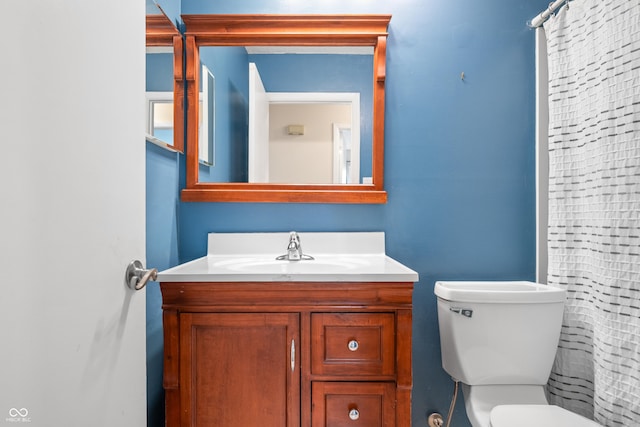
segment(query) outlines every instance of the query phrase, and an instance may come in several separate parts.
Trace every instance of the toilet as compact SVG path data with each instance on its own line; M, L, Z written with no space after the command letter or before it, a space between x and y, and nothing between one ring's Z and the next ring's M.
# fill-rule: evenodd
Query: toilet
M595 422L557 406L549 405L544 390L552 368L561 329L565 296L565 290L531 282L515 281L504 282L438 281L435 285L441 345L442 366L453 379L460 382L463 391L467 415L473 427L520 427L547 426L598 427Z

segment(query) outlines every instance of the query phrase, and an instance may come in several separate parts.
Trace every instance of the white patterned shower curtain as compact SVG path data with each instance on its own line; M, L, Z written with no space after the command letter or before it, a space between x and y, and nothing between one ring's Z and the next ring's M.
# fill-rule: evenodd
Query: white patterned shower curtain
M548 386L549 400L553 403L589 417L606 426L640 426L640 0L573 0L545 23L549 80L549 165L548 284L567 289L568 295L557 357Z

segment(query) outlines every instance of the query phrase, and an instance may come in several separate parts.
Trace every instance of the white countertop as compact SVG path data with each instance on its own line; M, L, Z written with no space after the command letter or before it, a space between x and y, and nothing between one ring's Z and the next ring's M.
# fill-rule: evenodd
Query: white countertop
M313 260L290 261L286 260L277 261L276 257L285 253L290 233L210 233L208 243L208 255L158 273L157 281L162 282L281 282L285 281L308 282L416 282L419 278L417 273L385 254L384 232L346 233L301 233L299 233L303 253L312 256Z

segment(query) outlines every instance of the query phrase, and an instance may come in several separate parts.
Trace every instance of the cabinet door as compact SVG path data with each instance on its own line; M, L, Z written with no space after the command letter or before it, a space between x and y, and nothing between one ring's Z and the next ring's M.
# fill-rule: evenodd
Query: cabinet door
M184 427L204 426L209 427L299 427L300 421L299 321L299 314L283 313L250 314L246 313L190 313L180 315L180 382L182 415L180 424Z

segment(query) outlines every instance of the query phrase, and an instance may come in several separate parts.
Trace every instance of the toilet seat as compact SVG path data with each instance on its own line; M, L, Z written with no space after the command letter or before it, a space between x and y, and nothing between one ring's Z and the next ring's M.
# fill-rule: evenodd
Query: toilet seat
M601 427L600 424L567 410L554 405L500 405L493 408L490 415L491 427L538 427L542 426L549 427Z

